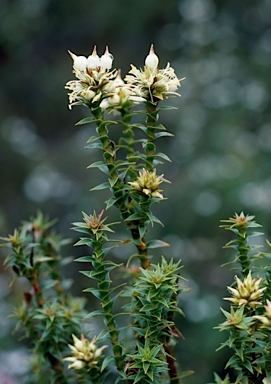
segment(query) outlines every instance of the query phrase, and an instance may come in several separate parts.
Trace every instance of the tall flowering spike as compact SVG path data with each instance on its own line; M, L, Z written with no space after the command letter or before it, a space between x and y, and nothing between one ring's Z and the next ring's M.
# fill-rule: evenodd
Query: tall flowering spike
M243 282L236 276L237 288L227 287L229 291L234 296L231 298L226 298L224 299L230 301L236 305L241 306L246 306L254 308L261 304L261 299L262 295L266 288L267 287L260 288L261 286L262 278L257 280L252 278L251 270Z
M91 70L92 69L97 69L100 65L100 59L97 53L96 47L95 45L91 55L88 57L87 62L87 68Z
M150 48L149 54L148 55L145 60L145 66L152 70L156 70L158 67L159 59L157 55L155 54L153 44L152 44Z
M102 354L102 351L108 346L103 346L98 349L96 342L96 338L93 338L92 341L88 341L82 334L80 339L73 335L72 334L74 344L69 346L72 352L72 356L64 358L65 361L71 362L68 367L69 369L72 368L78 370L85 368L91 368L97 365Z
M159 187L162 182L167 180L163 180L163 175L157 176L156 174L156 170L153 171L153 172L143 169L143 172L139 172L139 175L136 181L128 183L133 187L135 191L139 192L147 196L155 198L163 198L162 191Z

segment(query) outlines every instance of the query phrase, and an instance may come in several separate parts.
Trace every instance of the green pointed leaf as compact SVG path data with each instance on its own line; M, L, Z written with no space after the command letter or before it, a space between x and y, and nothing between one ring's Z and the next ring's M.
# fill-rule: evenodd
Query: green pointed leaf
M104 182L106 183L103 183L91 189L90 191L101 190L108 188L110 188L110 186L109 182Z
M135 378L134 380L134 384L138 383L139 382L140 384L141 379L144 378L144 374L145 375L143 371L141 372L139 372ZM146 382L145 379L144 381Z
M177 107L169 106L162 106L157 109L158 111L169 110L178 110L178 108Z
M101 372L103 372L105 368L109 365L114 361L115 361L115 360L114 356L107 356L103 361L101 368Z
M94 246L93 245L92 241L88 238L83 238L81 239L73 245L75 246L86 245L90 247Z
M78 126L76 125L81 125L95 122L95 118L94 120L93 117L87 117L82 119L74 125Z
M104 316L104 314L103 310L97 310L93 311L87 314L83 319L83 320L91 318L97 316Z
M132 254L134 255L130 256L127 262L126 267L128 268L130 264L131 261L136 258L140 258L140 255L138 254Z
M169 244L163 241L159 240L152 240L148 242L147 245L148 248L154 248L165 247L169 246Z
M103 147L101 143L92 143L86 146L85 147L85 148L92 149L103 149Z
M174 137L174 135L168 132L158 132L155 134L155 138L165 137L166 136L170 137Z
M140 220L141 218L141 217L140 213L135 213L131 215L127 218L124 220L127 221Z
M89 229L87 228L82 227L78 226L76 226L72 228L72 230L86 234L89 234ZM75 222L74 224L76 224Z
M93 296L94 296L100 300L100 292L96 289L91 287L91 288L84 289L83 292L89 292L93 294Z
M80 263L91 263L96 259L92 256L83 256L79 257L73 261L76 261Z
M113 206L119 199L117 199L114 197L110 198L109 200L105 201L106 205L106 210Z
M243 364L252 374L253 372L253 368L251 364L247 359Z
M160 157L169 162L171 162L171 159L166 155L162 153L157 153L156 152L155 157Z
M91 168L99 168L100 170L108 175L109 173L108 167L105 165L103 161L98 161L96 162L91 164L87 167L88 169Z
M156 216L152 215L152 221L157 223L161 225L163 228L164 226L164 225Z
M91 136L87 141L87 143L91 143L97 140L99 140L99 137L95 136Z
M240 358L238 356L234 355L228 360L228 361L225 367L226 368L230 367L234 367L236 363L240 362Z
M118 178L112 179L111 177L109 180L110 187L113 188L118 181Z
M144 227L139 227L139 232L140 238L141 240L144 236L146 232L146 228L147 229L144 225Z
M141 130L146 133L147 131L147 127L145 125L139 124L132 124L131 127L133 128L137 128Z

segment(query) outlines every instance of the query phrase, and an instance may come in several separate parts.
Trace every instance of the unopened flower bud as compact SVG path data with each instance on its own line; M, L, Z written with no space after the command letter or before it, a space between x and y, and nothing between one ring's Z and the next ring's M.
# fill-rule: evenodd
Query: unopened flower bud
M101 67L110 70L112 68L113 58L112 54L109 53L108 47L106 47L105 53L101 56L100 61L100 63Z
M87 58L84 56L77 56L71 52L69 51L68 51L73 60L73 66L75 70L84 71L86 70L87 62Z
M159 61L158 56L154 53L154 49L152 44L150 50L150 51L148 56L146 57L145 62L146 67L148 67L150 69L156 69L158 66Z
M103 99L100 104L100 108L103 110L107 109L110 105L107 99Z
M169 92L176 92L177 88L178 90L179 85L179 81L178 80L174 82L173 81L169 84L168 89Z
M95 96L96 95L94 91L87 89L83 91L82 90L81 95L82 97L87 100L92 100Z
M74 343L74 348L79 351L82 351L84 347L84 343L85 339L84 338L80 339L78 338L74 335L72 335Z
M95 46L91 55L88 57L87 62L87 68L90 69L95 69L100 66L100 59L98 55L97 56L96 46Z
M75 360L71 365L70 363L69 368L72 368L76 370L79 370L85 367L86 363L84 361L80 360Z
M109 98L109 103L113 105L116 105L120 103L120 96L118 94L114 94L113 96Z

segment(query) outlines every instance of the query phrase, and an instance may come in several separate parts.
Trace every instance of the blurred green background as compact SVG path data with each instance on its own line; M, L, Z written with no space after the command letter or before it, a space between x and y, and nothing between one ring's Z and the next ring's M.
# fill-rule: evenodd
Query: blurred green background
M90 126L75 127L75 123L88 113L87 108L77 107L69 111L65 83L73 78L72 63L67 50L88 56L96 44L100 56L107 44L114 56L114 67L121 68L123 77L128 71L131 63L141 67L152 43L163 67L169 60L179 78L186 77L181 88L182 98L171 99L178 111L161 113L160 120L176 137L161 139L158 148L168 154L173 163L159 167L158 174L163 173L173 184L163 187L168 200L155 207L156 215L164 221L165 228L154 227L155 236L171 243L171 247L163 252L167 256L182 259L184 266L182 272L191 290L181 297L180 304L187 317L178 321L178 326L185 337L177 347L177 359L181 368L195 370L195 374L182 382L202 384L213 381L213 370L221 373L227 359L226 351L214 352L226 336L215 331L213 327L223 320L218 307L228 308L222 298L226 296L226 285L231 283L234 272L220 266L232 257L229 251L221 248L229 238L219 227L219 221L243 210L247 213L254 214L268 237L270 233L271 191L270 159L271 149L270 93L271 89L271 2L267 0L258 1L214 0L96 0L0 0L0 64L1 68L0 103L0 232L3 237L39 209L59 218L58 227L66 236L76 238L76 234L70 232L71 222L81 219L81 210L89 213L104 208L100 193L90 193L89 189L104 180L102 175L86 168L98 155L83 148L94 128ZM11 296L9 286L12 276L0 266L0 383L20 383L27 368L27 348L17 342L17 336L9 336L14 323L7 317L22 294L24 282L19 282L13 287ZM74 265L66 273L77 278L75 293L79 294L87 283L78 273L79 266ZM71 247L66 253L75 255L76 250ZM118 214L112 209L110 215Z

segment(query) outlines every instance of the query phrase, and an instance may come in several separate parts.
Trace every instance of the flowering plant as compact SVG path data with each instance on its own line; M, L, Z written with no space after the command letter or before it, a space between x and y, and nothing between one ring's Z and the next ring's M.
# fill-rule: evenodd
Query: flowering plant
M77 383L158 383L179 384L192 371L180 371L180 365L174 355L174 347L178 339L183 337L175 322L176 317L183 314L178 303L180 293L186 289L180 271L182 267L181 260L169 260L161 255L158 263L151 263L152 249L168 247L168 243L151 237L151 229L156 224L164 225L153 213L152 206L165 200L161 184L168 181L156 170L165 161L170 161L167 155L157 151L157 142L161 137L172 136L158 120L158 113L173 108L159 105L161 101L179 95L177 91L183 79L179 80L169 63L164 69L159 68L159 60L152 45L142 70L133 65L123 81L119 70L113 69L113 57L107 49L100 58L95 47L90 57L78 56L70 52L75 79L67 82L66 87L69 92L69 106L82 105L87 107L91 115L79 121L78 125L89 124L96 125L96 134L91 134L86 147L92 150L99 149L102 153L100 159L91 164L89 168L97 168L106 175L106 181L93 187L92 191L108 190L109 195L101 212L83 213L83 221L73 223L73 229L82 235L75 245L85 247L88 251L86 256L79 257L76 261L87 264L87 270L81 271L93 283L83 291L92 294L100 303L100 308L88 312L85 308L85 300L69 295L70 282L62 278L60 267L70 259L61 259L61 249L68 242L52 230L53 222L41 213L23 224L14 234L1 239L11 250L4 263L13 269L16 277L25 277L29 283L29 291L24 293L22 304L16 309L14 315L18 320L16 329L24 329L33 351L33 377L29 382L68 384ZM221 347L228 347L234 351L226 366L237 371L235 383L266 383L271 377L271 343L270 339L271 313L271 270L267 263L262 269L255 269L253 263L258 259L270 260L270 254L259 252L248 240L258 232L251 232L251 228L259 227L252 216L241 214L224 221L223 227L237 235L237 239L229 242L226 247L235 249L237 253L235 260L241 267L240 274L228 289L232 296L226 299L231 305L230 312L222 311L227 320L218 326L219 330L229 332L229 338ZM109 214L115 207L118 211L120 221L126 229L127 237L116 236L112 227L118 228L119 222L109 222ZM120 247L128 249L125 265L115 263L111 253L120 251ZM105 325L101 332L88 329L88 323L96 317L102 318ZM229 374L223 380L215 373L215 384L231 384ZM123 276L120 284L116 276L117 272ZM137 119L139 115L145 116L145 123Z

